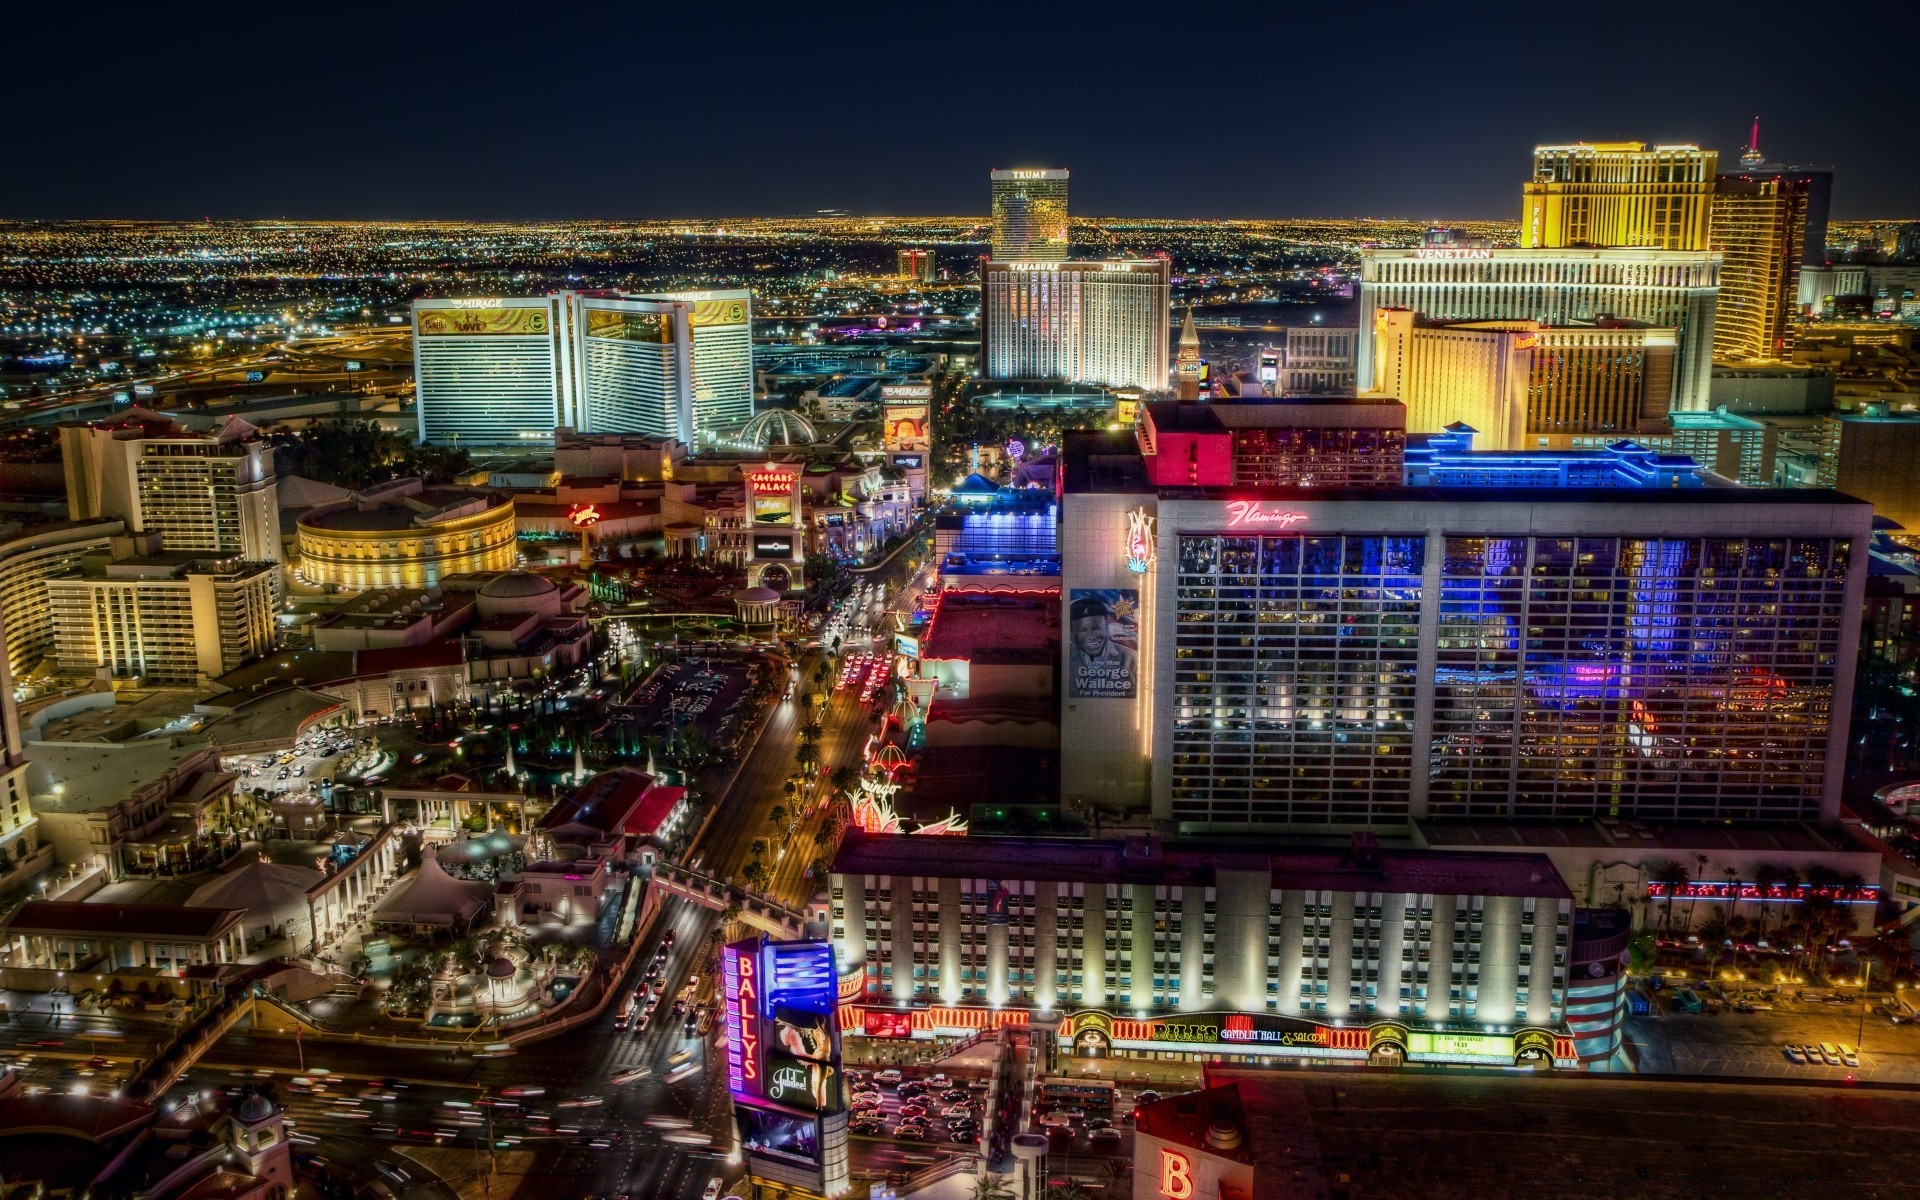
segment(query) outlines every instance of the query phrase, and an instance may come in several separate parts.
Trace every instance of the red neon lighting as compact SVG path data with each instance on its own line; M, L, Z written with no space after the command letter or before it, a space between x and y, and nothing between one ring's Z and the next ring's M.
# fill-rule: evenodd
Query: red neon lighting
M577 526L589 526L599 523L603 518L596 506L590 504L576 507L568 513L568 521Z
M1233 527L1245 526L1290 528L1309 519L1309 514L1295 510L1278 510L1264 508L1259 501L1229 501L1228 506L1228 524Z

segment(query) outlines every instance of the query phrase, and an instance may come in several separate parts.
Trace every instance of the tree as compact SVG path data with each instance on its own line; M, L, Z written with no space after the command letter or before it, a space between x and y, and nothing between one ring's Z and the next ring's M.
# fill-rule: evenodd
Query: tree
M770 825L777 827L784 826L790 815L788 809L781 805L776 804L770 808L767 820Z
M820 761L820 754L818 748L809 742L798 747L795 756L796 760L801 766L809 769L817 765Z
M810 718L802 727L800 731L800 736L805 743L818 743L823 733L823 726L818 720Z
M753 840L750 845L750 852L755 859L764 858L769 847L766 839L762 838Z
M750 890L763 893L770 878L770 874L764 864L756 860L747 864L740 873Z
M851 793L859 787L859 772L851 766L842 766L834 769L830 777L830 783L838 791L842 793Z
M1665 892L1665 906L1662 921L1662 932L1670 932L1673 906L1677 893L1690 882L1691 877L1685 866L1677 861L1667 860L1656 865L1650 873L1651 880L1664 886Z
M975 1177L968 1200L1014 1200L1014 1194L1005 1183L991 1176Z

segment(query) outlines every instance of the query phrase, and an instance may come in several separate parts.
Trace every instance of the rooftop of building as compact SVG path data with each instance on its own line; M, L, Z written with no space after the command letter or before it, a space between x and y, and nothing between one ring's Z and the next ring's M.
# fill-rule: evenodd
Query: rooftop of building
M42 815L55 813L78 814L106 810L166 777L182 762L206 750L204 742L188 743L170 736L145 736L119 742L106 741L74 743L28 742L25 747L34 810Z
M1145 494L1152 490L1136 440L1132 432L1086 431L1074 430L1063 433L1061 456L1064 463L1064 492L1082 494Z
M246 916L246 909L204 908L165 904L127 904L28 900L0 926L10 934L84 934L163 938L212 939L229 930Z
M1032 593L962 593L942 592L939 609L921 640L922 659L964 660L975 663L1003 665L1052 663L1059 653L1059 592Z
M1893 1091L1716 1080L1705 1102L1700 1088L1629 1077L1542 1078L1527 1073L1341 1072L1335 1080L1316 1072L1213 1067L1205 1075L1211 1086L1237 1086L1246 1112L1256 1195L1306 1199L1332 1195L1457 1200L1544 1196L1631 1196L1638 1200L1697 1200L1734 1180L1763 1181L1763 1190L1780 1197L1909 1195L1920 1175L1920 1146L1885 1136L1920 1122L1920 1096Z
M975 820L980 806L1049 806L1057 803L1058 753L1053 750L993 745L926 746L916 756L911 774L902 776L903 790L894 797L894 807L900 815L921 823L932 823L954 813ZM942 705L936 700L936 714Z
M104 553L89 555L81 559L77 566L52 578L97 580L112 582L127 581L158 582L183 581L190 576L220 576L238 578L257 575L275 570L275 564L264 562L249 562L237 556L220 556L188 551L165 551L111 558Z
M1571 894L1545 855L1391 850L1375 848L1321 849L1274 844L1268 849L1252 838L1230 840L1134 838L1123 840L1061 840L1040 838L868 836L850 835L835 859L835 872L878 875L990 877L1056 882L1095 882L1211 883L1220 870L1271 873L1276 887L1313 890L1571 898Z
M300 526L328 532L399 532L431 526L466 515L469 507L479 511L495 511L513 503L512 498L490 489L443 486L421 487L418 480L402 480L362 492L346 500L314 507L299 517Z
M1751 853L1788 852L1829 853L1853 848L1847 841L1800 822L1785 822L1733 825L1718 823L1658 823L1637 819L1605 818L1575 821L1450 820L1427 818L1414 822L1418 841L1435 849L1507 848L1520 850L1577 848L1590 849L1667 849L1679 854L1696 850Z
M1135 1113L1135 1131L1179 1145L1198 1149L1239 1162L1252 1163L1254 1157L1239 1088L1230 1084L1174 1095L1140 1107Z
M627 767L615 767L594 776L567 798L555 804L541 821L542 828L552 829L578 824L608 835L623 828L654 785L654 778L642 771Z
M1266 399L1244 399L1233 401L1155 401L1144 406L1154 428L1163 432L1226 432L1244 429L1296 427L1319 428L1372 428L1405 429L1406 409L1399 399L1375 397L1281 397Z

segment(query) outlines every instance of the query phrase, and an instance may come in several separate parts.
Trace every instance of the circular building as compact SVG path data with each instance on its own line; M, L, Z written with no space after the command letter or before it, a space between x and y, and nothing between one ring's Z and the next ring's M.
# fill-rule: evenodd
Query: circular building
M742 428L736 439L741 445L758 450L785 447L806 447L819 440L813 424L801 414L785 409L766 409L750 419Z
M514 503L510 497L475 488L423 487L416 478L309 509L296 523L296 544L299 576L307 582L358 590L386 587L425 588L455 574L508 571L516 564Z
M485 584L477 593L477 604L481 618L489 618L505 614L521 614L536 613L544 617L559 617L563 610L563 599L557 585L549 578L529 572L516 571L501 575Z

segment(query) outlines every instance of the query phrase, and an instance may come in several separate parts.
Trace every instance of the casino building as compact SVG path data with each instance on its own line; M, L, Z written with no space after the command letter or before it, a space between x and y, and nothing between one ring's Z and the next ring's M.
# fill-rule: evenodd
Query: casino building
M452 575L501 572L513 568L517 561L515 506L512 498L489 491L448 487L425 488L419 478L407 478L365 490L342 500L308 509L296 524L297 572L307 583L362 591L373 588L431 588Z
M1123 841L853 835L839 850L830 879L830 920L841 982L841 1027L849 1037L935 1037L1006 1024L1048 1027L1058 1055L1139 1055L1259 1061L1286 1056L1375 1062L1574 1063L1577 1055L1565 1024L1574 909L1567 887L1543 855L1382 850L1370 836L1357 835L1348 849L1257 850L1240 843L1133 838Z
M1135 444L1119 436L1069 435L1064 456L1062 790L1066 803L1137 808L1179 833L1371 829L1390 835L1426 819L1572 821L1627 818L1694 823L1831 821L1837 815L1872 508L1835 491L1674 487L1671 472L1620 469L1613 487L1555 486L1565 473L1531 469L1526 455L1488 457L1522 485L1395 487L1155 486ZM1097 600L1104 611L1071 619L1081 600Z

